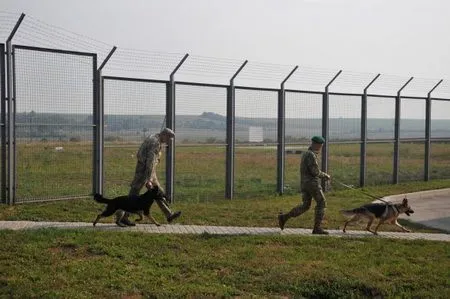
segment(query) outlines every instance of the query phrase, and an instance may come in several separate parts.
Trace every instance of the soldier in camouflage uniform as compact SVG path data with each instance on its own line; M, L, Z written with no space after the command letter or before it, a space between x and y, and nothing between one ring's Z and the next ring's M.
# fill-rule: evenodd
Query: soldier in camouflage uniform
M306 152L302 155L300 168L301 182L301 190L303 202L302 204L294 208L289 212L285 214L280 213L278 216L279 226L283 231L285 224L289 218L298 216L310 209L312 197L316 201L314 225L312 233L315 234L328 234L328 231L323 230L321 226L326 206L326 200L321 187L321 179L324 178L328 180L331 178L328 174L321 171L318 164L318 155L321 151L322 147L325 142L324 138L320 136L313 136L311 145Z
M156 174L156 167L160 160L162 149L162 144L167 144L175 135L171 129L165 128L158 134L147 137L141 145L137 153L137 161L134 179L133 179L129 193L130 198L139 195L140 191L144 185L148 188L150 188L154 185L158 185L159 189L164 191L160 184ZM156 200L156 202L165 215L167 220L169 223L180 216L181 212L172 213L166 201ZM135 224L128 219L129 213L126 213L122 219L121 222L126 225L132 226ZM116 219L120 219L120 217L125 211L118 211L116 215Z

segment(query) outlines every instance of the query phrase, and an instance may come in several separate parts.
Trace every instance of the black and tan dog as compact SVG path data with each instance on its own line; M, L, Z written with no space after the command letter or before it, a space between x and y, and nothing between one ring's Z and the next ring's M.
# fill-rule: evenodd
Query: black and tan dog
M366 229L376 235L379 228L381 224L386 223L392 224L397 226L401 228L404 232L411 232L397 222L398 218L400 214L404 213L409 216L414 212L411 208L408 203L408 199L404 197L403 202L399 204L387 203L373 203L361 206L361 207L350 210L343 210L341 211L344 216L351 217L344 224L343 232L345 233L347 225L360 219L365 218L369 220ZM376 230L371 230L371 225L375 219L379 219L379 222L375 229Z
M131 213L138 214L140 218L135 220L140 222L143 218L142 214L148 217L150 221L160 227L160 225L153 217L150 212L150 208L155 200L165 200L165 194L157 187L159 186L154 186L143 194L135 197L129 198L129 196L120 196L112 199L108 199L99 194L95 194L94 197L95 201L102 203L107 205L104 211L96 217L93 223L94 227L101 218L110 216L114 214L117 210L122 210ZM121 219L117 219L116 224L120 226L126 226L121 223Z

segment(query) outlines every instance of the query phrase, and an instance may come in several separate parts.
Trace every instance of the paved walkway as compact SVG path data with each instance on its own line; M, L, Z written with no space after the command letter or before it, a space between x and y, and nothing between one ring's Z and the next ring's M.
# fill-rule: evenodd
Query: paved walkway
M442 189L410 193L390 196L385 198L386 199L393 202L401 202L404 197L407 197L410 205L415 212L410 217L403 215L399 218L407 219L410 221L441 230L450 233L450 188Z
M324 237L311 234L311 229L291 228L287 228L282 231L278 228L272 227L245 227L213 226L181 225L176 224L156 226L152 224L139 224L134 227L121 228L111 223L100 223L94 228L91 223L77 222L44 222L22 221L0 221L0 228L5 229L17 230L26 229L54 228L69 229L84 229L92 231L101 230L154 233L155 234L200 234L231 235L304 235L318 237ZM333 237L376 237L413 240L420 239L450 242L450 234L422 233L382 232L377 236L365 231L348 231L344 233L340 230L328 230Z
M105 230L140 232L159 234L201 234L232 235L305 235L315 237L325 237L311 234L311 229L291 228L287 228L282 231L276 227L240 227L218 226L179 225L177 224L156 226L152 224L139 224L134 227L121 228L111 223L100 223L94 228L91 223L79 222L45 222L23 221L0 221L0 229L20 230L25 229L55 228L68 229ZM340 230L328 230L331 237L344 237L355 238L366 237L417 240L421 239L450 242L450 224L450 188L444 189L413 193L403 194L388 197L384 199L394 202L400 201L406 196L410 202L411 207L416 211L411 217L403 215L401 217L427 226L440 229L449 233L418 233L388 232L380 231L378 236L375 236L369 232L363 231L348 231L344 233Z

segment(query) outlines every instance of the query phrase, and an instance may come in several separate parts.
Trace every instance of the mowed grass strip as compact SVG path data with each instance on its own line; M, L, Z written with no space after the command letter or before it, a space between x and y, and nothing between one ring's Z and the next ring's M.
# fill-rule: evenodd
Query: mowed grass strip
M180 210L184 213L176 222L180 224L193 225L240 226L259 227L277 227L277 216L280 211L287 212L295 206L301 203L301 198L299 193L281 196L274 193L267 193L262 196L245 199L192 200L188 201L180 200L171 205L173 210ZM30 203L11 206L5 205L0 205L0 220L58 221L92 222L105 206L97 203L91 198L41 203ZM450 180L437 180L426 182L415 182L366 188L361 190L339 190L326 193L327 205L324 222L324 227L330 229L341 229L346 218L340 214L340 210L358 207L363 204L371 202L373 199L365 195L361 191L378 196L384 196L392 194L403 194L413 192L450 187ZM315 202L313 203L311 209L299 217L291 219L285 227L291 228L312 228ZM415 232L439 232L436 230L420 226L410 222L405 219L399 219L400 223ZM156 220L166 224L164 216L155 203L151 211ZM385 224L380 227L380 231L400 231L397 227ZM364 230L366 222L349 226L348 230ZM114 217L101 219L101 222L113 223ZM142 223L147 223L146 218Z
M393 240L378 238L351 239L341 238L272 235L268 236L174 235L153 235L141 233L83 230L42 229L29 231L0 231L1 252L0 298L199 298L203 297L280 298L449 298L450 245L444 242Z

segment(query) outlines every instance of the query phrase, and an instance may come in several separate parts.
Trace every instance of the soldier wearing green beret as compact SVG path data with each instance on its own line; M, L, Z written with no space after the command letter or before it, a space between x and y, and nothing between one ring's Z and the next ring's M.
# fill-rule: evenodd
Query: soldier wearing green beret
M331 176L320 170L318 162L318 157L326 140L321 136L314 136L311 140L311 145L306 152L302 155L300 167L301 183L301 190L303 202L301 205L295 207L289 212L285 214L281 213L278 215L279 227L283 230L286 223L289 218L298 216L309 210L313 197L316 202L313 234L329 234L321 226L325 211L326 205L326 199L323 193L321 185L321 179L324 178L330 180Z

